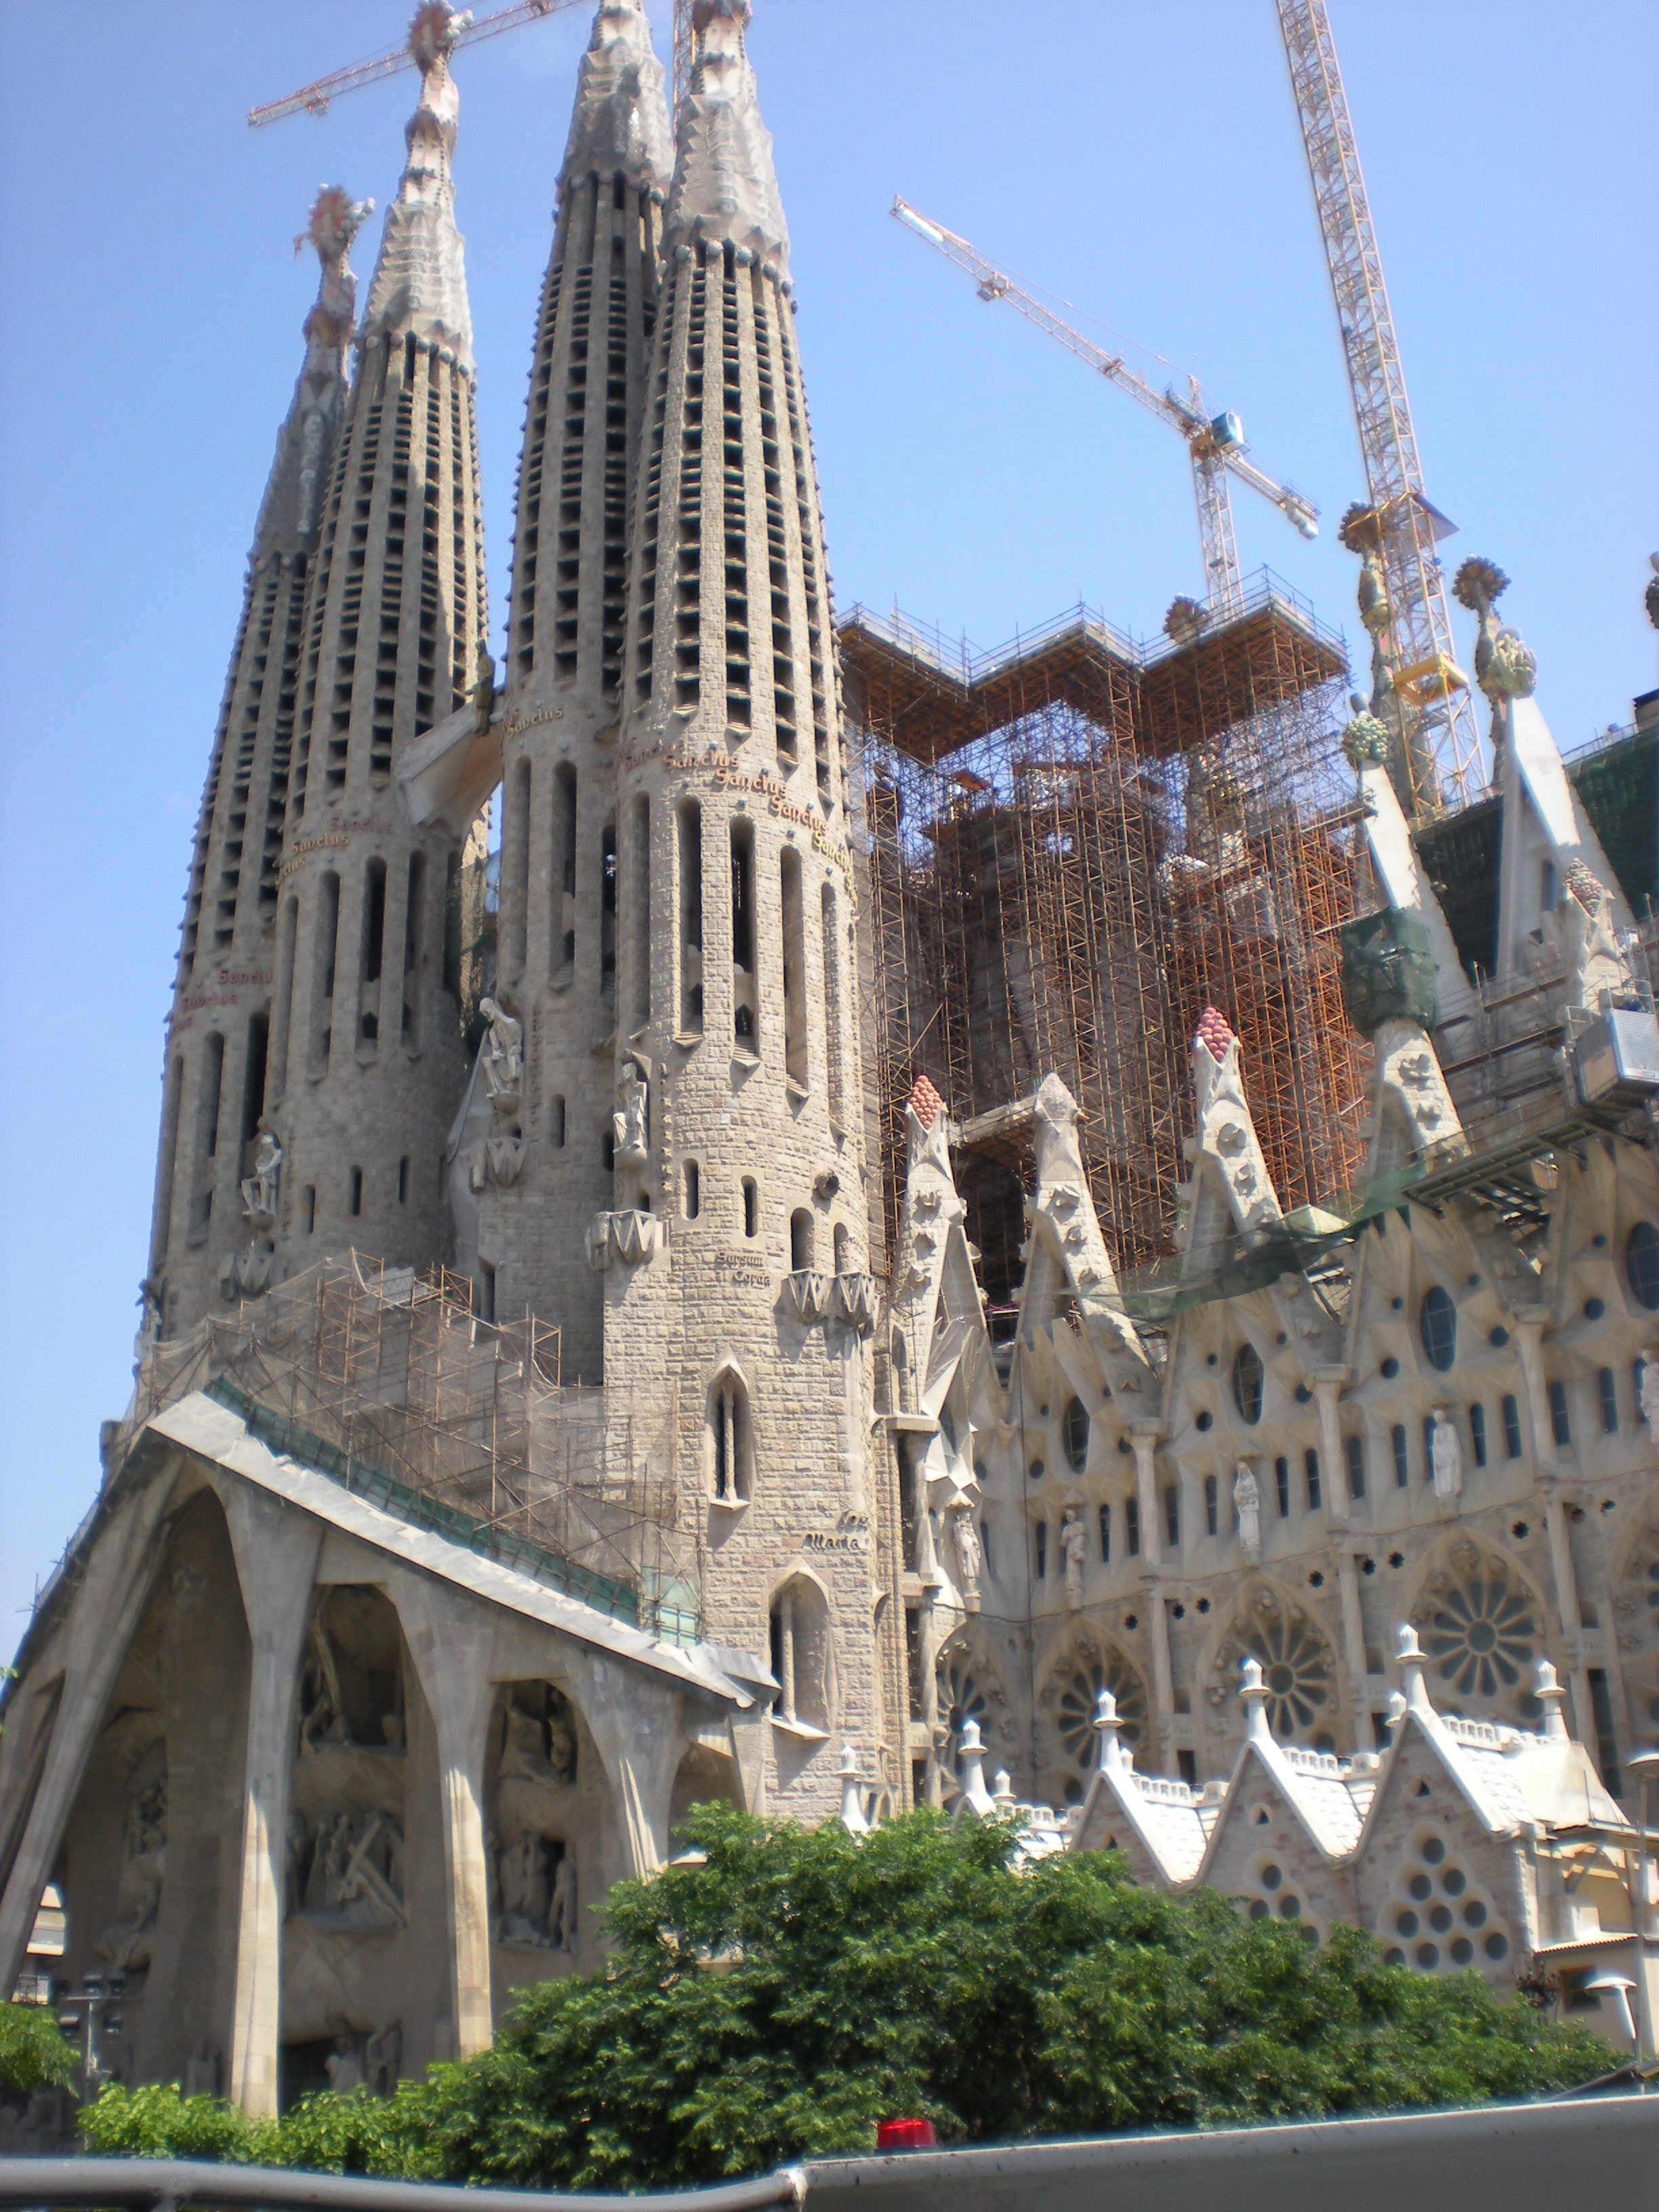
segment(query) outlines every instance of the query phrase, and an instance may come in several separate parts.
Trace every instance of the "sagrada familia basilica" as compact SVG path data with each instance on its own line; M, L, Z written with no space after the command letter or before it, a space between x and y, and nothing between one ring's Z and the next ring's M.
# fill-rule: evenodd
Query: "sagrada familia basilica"
M1152 976L1179 1052L1165 1088L1122 1024L1092 1058L1038 1009L1060 926L987 861L952 963L893 909L893 884L1060 801L1050 754L1000 794L981 753L927 825L892 799L917 751L894 689L962 704L1000 672L952 674L912 635L834 608L784 215L745 41L750 0L697 0L694 70L674 125L640 0L601 0L580 76L534 330L502 667L492 666L447 9L422 9L406 164L362 299L348 255L371 209L325 190L309 219L322 280L262 506L187 883L133 1404L103 1430L101 1491L25 1633L0 1736L0 1969L9 1991L101 1978L123 2020L106 2069L215 2091L264 2114L311 2085L374 2085L484 2045L518 1988L601 1963L606 1887L662 1866L693 1801L860 1828L927 1802L964 1820L1024 1810L1024 1850L1117 1848L1139 1881L1210 1885L1316 1937L1347 1921L1422 1972L1479 1972L1651 2052L1659 2002L1659 1893L1646 1789L1659 1736L1659 1054L1650 975L1659 861L1652 699L1610 753L1567 763L1545 726L1531 653L1494 613L1501 574L1466 562L1496 766L1480 804L1419 820L1402 795L1385 608L1367 564L1373 691L1330 726L1342 804L1304 830L1346 885L1331 927L1297 923L1295 870L1261 859L1300 816L1250 797L1276 709L1146 744L1187 823L1126 863L1142 912L1205 899L1239 985ZM1302 655L1301 692L1346 687L1346 656L1284 592L1187 614L1153 653L1079 620L1064 665L1115 671L1138 732L1254 629ZM934 1006L959 985L993 1073L916 1040L896 1054L893 1005ZM1104 1004L1128 958L1084 900L1071 941ZM1352 1076L1324 1155L1352 1170L1320 1188L1304 1170L1333 1066ZM1258 1016L1270 952L1313 977L1271 1041ZM1121 1131L1154 1095L1173 1134L1153 1176ZM1031 843L1063 886L1082 830Z

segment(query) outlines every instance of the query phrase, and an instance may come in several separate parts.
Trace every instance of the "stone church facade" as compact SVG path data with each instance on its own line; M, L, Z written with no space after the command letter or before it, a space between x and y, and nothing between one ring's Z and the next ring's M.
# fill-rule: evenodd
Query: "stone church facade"
M696 66L675 126L637 0L602 0L581 70L534 335L503 672L491 670L447 11L421 10L407 163L361 319L346 254L368 210L330 191L312 214L323 281L260 519L186 895L134 1404L105 1431L103 1490L25 1636L0 1737L0 1973L16 1980L50 1887L66 1916L63 1974L120 1974L131 2078L191 2080L265 2113L306 2085L370 2082L481 2048L524 1983L598 1966L595 1901L665 1863L684 1807L711 1796L782 1817L863 1822L927 1802L987 1817L1023 1801L1043 1847L1121 1848L1144 1880L1206 1881L1311 1929L1357 1918L1409 1964L1583 1994L1593 1969L1626 1977L1651 2047L1656 1881L1635 1838L1642 1748L1659 1740L1659 1060L1644 933L1525 685L1491 684L1504 821L1503 972L1561 1055L1527 1100L1460 1096L1453 1037L1472 989L1364 724L1352 725L1378 940L1348 996L1370 1048L1374 1208L1355 1221L1279 1207L1224 1008L1199 1026L1176 1289L1151 1318L1119 1285L1058 1076L1009 1109L1028 1204L1016 1329L994 1340L957 1182L963 1131L925 1077L910 1097L897 1244L886 1250L870 1096L861 761L844 709L786 225L744 39L748 0L698 0ZM500 894L493 975L473 989L468 899L499 790Z

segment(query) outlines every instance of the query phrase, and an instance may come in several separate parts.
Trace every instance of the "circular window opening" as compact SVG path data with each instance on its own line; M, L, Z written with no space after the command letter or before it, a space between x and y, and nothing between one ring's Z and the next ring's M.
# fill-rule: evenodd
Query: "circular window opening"
M1287 1893L1279 1900L1279 1910L1281 1917L1286 1919L1295 1919L1300 1916L1300 1899L1293 1893Z
M1430 1971L1438 1966L1439 1959L1438 1947L1431 1942L1425 1942L1418 1945L1414 1955L1419 1967Z
M1440 1838L1431 1837L1425 1840L1422 1846L1421 1856L1429 1865L1437 1865L1444 1858L1446 1847Z
M1646 1310L1659 1311L1659 1229L1648 1220L1638 1221L1630 1231L1626 1248L1626 1271L1631 1288L1638 1304Z
M1449 1371L1455 1363L1456 1345L1456 1313L1455 1304L1447 1291L1437 1284L1424 1297L1419 1316L1419 1329L1424 1348L1432 1365L1439 1371Z
M1462 1907L1462 1916L1467 1926L1477 1929L1484 1925L1487 1917L1487 1912L1485 1905L1480 1899L1472 1899Z
M1081 1473L1086 1462L1090 1431L1090 1418L1079 1398L1073 1396L1067 1402L1062 1416L1061 1437L1063 1449L1067 1462L1073 1472Z
M1396 1920L1396 1930L1401 1936L1408 1938L1417 1934L1419 1924L1417 1915L1409 1910L1402 1910L1398 1915Z
M1431 1894L1431 1885L1427 1876L1419 1871L1413 1875L1407 1886L1412 1897L1419 1902L1425 1900Z
M1468 1938L1459 1936L1449 1947L1450 1955L1454 1962L1461 1966L1467 1966L1472 1962L1474 1955L1474 1946Z
M1248 1425L1254 1425L1260 1420L1263 1401L1264 1371L1261 1361L1254 1346L1247 1343L1239 1348L1233 1364L1232 1381L1235 1401L1241 1416Z
M1508 1955L1509 1945L1506 1936L1500 1931L1493 1930L1485 1937L1483 1948L1487 1957L1495 1961L1501 1960Z
M1281 1886L1284 1879L1282 1869L1273 1863L1269 1863L1261 1870L1261 1880L1262 1887L1270 1893L1276 1892Z

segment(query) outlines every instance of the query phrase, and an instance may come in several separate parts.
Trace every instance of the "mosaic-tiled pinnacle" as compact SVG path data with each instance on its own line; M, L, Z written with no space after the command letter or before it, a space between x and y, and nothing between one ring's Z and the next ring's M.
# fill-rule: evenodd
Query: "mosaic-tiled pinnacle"
M458 133L459 94L447 68L454 28L449 9L438 0L418 11L411 28L409 46L422 71L422 94L404 132L409 156L396 199L388 210L383 241L361 334L364 344L380 336L412 334L420 341L449 346L469 373L473 368L471 325L465 278L464 242L455 223L453 163Z
M701 239L712 245L732 244L749 249L763 265L775 266L781 280L788 277L789 240L775 177L772 137L761 116L755 76L747 55L744 33L752 14L748 0L698 0L694 13L697 56L678 130L678 159L665 233L671 244Z
M648 21L640 0L603 0L596 15L589 46L581 61L568 141L560 178L561 186L587 174L623 175L629 189L663 187L672 172L673 147L667 109L664 68L653 50Z

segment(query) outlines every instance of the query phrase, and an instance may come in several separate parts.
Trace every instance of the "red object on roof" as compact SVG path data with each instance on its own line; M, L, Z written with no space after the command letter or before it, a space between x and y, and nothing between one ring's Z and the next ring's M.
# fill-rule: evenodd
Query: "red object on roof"
M890 2118L877 2124L877 2152L906 2151L938 2147L933 2123L925 2118Z
M909 1104L924 1129L929 1129L945 1103L927 1077L924 1073L917 1080L911 1095Z
M1224 1059L1229 1049L1237 1041L1235 1034L1223 1015L1214 1006L1206 1008L1200 1021L1194 1042L1194 1047L1202 1044L1218 1063Z

